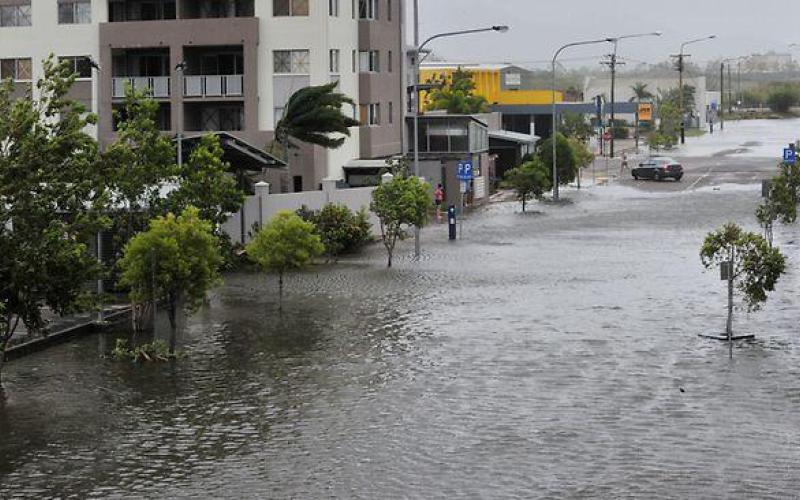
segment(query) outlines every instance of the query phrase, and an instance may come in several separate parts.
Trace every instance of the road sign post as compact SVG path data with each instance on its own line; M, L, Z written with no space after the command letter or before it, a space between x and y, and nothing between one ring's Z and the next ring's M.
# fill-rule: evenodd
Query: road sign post
M797 153L793 147L788 148L784 148L783 153L783 163L787 165L796 165Z

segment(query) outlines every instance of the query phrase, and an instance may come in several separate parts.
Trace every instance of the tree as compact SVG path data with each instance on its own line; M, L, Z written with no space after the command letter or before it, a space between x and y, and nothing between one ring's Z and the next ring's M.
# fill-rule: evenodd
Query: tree
M437 80L433 79L430 83L437 83L442 86L431 91L429 100L431 109L438 110L445 110L450 114L473 114L487 112L487 100L482 96L475 95L476 86L471 72L459 69L448 76L443 76Z
M790 224L796 222L798 215L798 196L797 187L793 185L792 178L797 178L799 174L795 170L794 174L787 166L782 166L782 172L773 178L769 183L769 192L765 202L756 209L756 216L759 222L764 229L766 240L771 248L773 241L773 231L775 222L779 221L785 224Z
M570 138L574 138L582 140L587 140L592 134L592 129L590 125L582 114L566 114L564 117L564 123L562 129L565 135Z
M552 189L551 173L548 171L549 167L542 162L539 158L534 158L511 170L506 173L506 178L510 186L515 190L517 197L522 203L522 211L525 212L527 200L532 197L536 199L541 199L546 191Z
M57 64L52 56L43 62L44 76L36 83L40 95L21 99L12 95L13 87L11 81L0 82L0 214L0 373L6 348L21 324L31 333L46 330L47 321L43 318L41 308L46 306L59 315L87 309L89 302L82 284L96 275L96 259L88 253L84 242L104 224L102 211L107 202L107 186L99 162L96 141L84 131L88 126L96 123L96 115L86 113L85 107L67 98L75 77L67 63Z
M192 150L188 159L178 171L178 188L169 194L164 203L163 213L181 213L190 206L197 208L199 217L212 223L215 230L228 219L229 215L240 210L244 202L244 195L235 178L229 173L230 165L223 160L224 153L217 137L213 135L207 135L201 139L199 145Z
M680 109L680 93L678 88L671 88L666 90L659 89L659 98L658 100L660 105L668 105L673 106L678 109ZM696 88L690 85L684 84L684 93L683 97L684 111L688 111L691 115L691 111L695 109L696 99Z
M635 101L640 102L644 100L654 99L654 94L647 90L648 84L642 82L638 82L631 87L632 92L633 90L634 96L630 100L631 102Z
M125 243L137 232L144 229L148 221L159 215L163 185L178 174L174 148L169 138L160 131L156 121L160 104L151 98L148 91L137 91L128 86L125 92L125 101L121 111L114 111L114 117L117 122L118 138L106 151L104 158L116 196L116 204L127 208L116 216L115 232L118 236L118 247L123 248Z
M350 128L358 126L359 122L344 114L342 110L345 105L356 106L355 102L343 94L335 92L338 82L324 85L307 87L299 90L292 95L285 106L283 117L279 120L275 128L275 138L271 147L273 154L279 151L288 159L288 150L295 146L291 144L291 138L310 144L320 146L327 149L337 149L343 145L346 137L351 136Z
M596 156L590 149L586 142L579 140L576 138L570 138L569 141L570 147L572 148L578 172L577 175L580 176L582 170L590 165L594 160Z
M559 133L557 137L556 147L558 164L557 163L559 185L565 185L570 183L575 180L577 173L577 163L574 151L566 137ZM544 165L548 165L549 179L552 186L552 166L553 162L552 157L552 138L548 138L539 147L537 155L540 160Z
M284 276L288 270L303 268L324 251L324 247L318 235L314 233L314 224L303 220L293 212L283 211L257 232L252 242L247 247L248 257L261 267L262 271L266 273L274 272L278 274L279 280L279 309L282 311Z
M731 271L729 275L729 292L728 315L726 332L731 339L732 329L734 298L734 288L738 288L744 295L744 301L750 311L757 311L767 299L767 293L773 291L780 277L784 274L786 267L785 256L776 248L771 248L762 236L745 231L737 225L730 223L719 230L711 233L707 236L701 250L701 262L708 269L727 262L731 263Z
M367 213L364 209L354 213L346 205L328 203L319 211L311 211L304 207L297 212L300 217L314 225L314 231L320 238L325 248L324 253L330 258L335 259L341 254L357 250L371 241L371 226Z
M770 92L767 98L767 104L772 111L785 114L789 112L791 108L797 105L800 100L800 94L796 88L787 86L785 87L776 89Z
M662 149L669 149L673 147L677 144L679 136L681 119L679 107L671 104L662 104L659 108L659 122L658 129L650 133L648 137L648 143L651 149L657 150Z
M170 355L175 353L177 330L177 313L181 307L188 313L196 311L204 301L207 293L221 282L219 275L219 267L222 262L218 240L214 237L211 223L200 218L198 209L189 206L178 218L172 214L152 220L149 230L135 236L125 247L123 257L119 264L122 271L120 284L133 287L130 296L133 303L140 304L157 301L166 303L171 330L169 345Z
M388 257L388 268L392 267L393 258L396 242L406 237L405 228L414 226L422 227L427 220L432 206L432 196L429 185L423 183L416 177L395 176L392 180L381 185L373 191L372 196L371 210L378 218L380 222L382 241L387 251Z

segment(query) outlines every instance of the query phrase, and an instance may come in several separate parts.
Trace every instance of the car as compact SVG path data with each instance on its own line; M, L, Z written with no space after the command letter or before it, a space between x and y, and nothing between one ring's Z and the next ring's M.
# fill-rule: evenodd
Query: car
M637 168L632 169L632 175L635 180L644 179L652 179L658 181L669 178L675 179L680 182L684 174L682 165L675 160L667 157L653 157L641 163Z

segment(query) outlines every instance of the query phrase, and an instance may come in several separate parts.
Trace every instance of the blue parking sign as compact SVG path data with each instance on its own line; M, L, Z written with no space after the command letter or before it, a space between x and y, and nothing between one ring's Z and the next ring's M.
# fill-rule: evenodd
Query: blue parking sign
M469 180L473 179L473 166L471 162L459 162L458 167L458 176L460 180Z
M790 148L785 148L783 152L783 162L786 164L790 164L794 165L796 162L796 152L794 149Z

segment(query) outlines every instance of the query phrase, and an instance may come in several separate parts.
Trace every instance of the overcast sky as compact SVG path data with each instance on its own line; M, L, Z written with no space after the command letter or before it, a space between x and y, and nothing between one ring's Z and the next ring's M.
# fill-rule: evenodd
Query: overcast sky
M682 42L715 33L718 39L693 45L686 52L692 54L692 62L702 63L720 56L731 57L771 51L788 52L788 43L800 43L800 32L790 23L800 18L800 0L557 0L420 0L421 40L435 33L500 24L510 25L511 31L506 34L488 33L435 41L432 46L437 55L446 59L474 62L521 62L549 60L559 46L573 41L653 31L663 31L663 37L628 40L620 43L620 54L635 60L656 63L679 51ZM596 66L597 62L583 59L606 54L606 46L575 48L562 56L572 65ZM409 38L413 35L412 0L406 0L409 8L408 26Z

